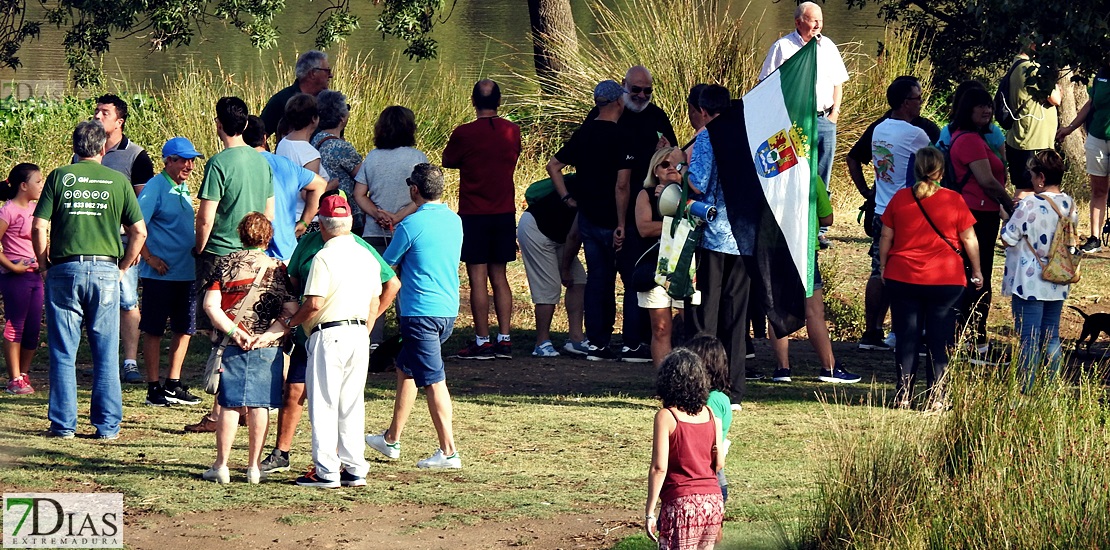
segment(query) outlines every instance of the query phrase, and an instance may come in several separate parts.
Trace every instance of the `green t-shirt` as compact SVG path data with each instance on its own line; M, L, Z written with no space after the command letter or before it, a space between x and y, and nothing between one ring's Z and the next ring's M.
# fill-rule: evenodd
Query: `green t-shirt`
M731 404L728 396L724 393L713 389L709 394L707 405L713 413L715 417L721 419L721 432L720 434L722 442L725 439L730 427L732 417Z
M1053 148L1058 127L1057 107L1035 100L1026 84L1027 78L1025 72L1030 65L1035 66L1030 76L1036 74L1039 66L1026 59L1015 68L1010 80L1010 98L1015 102L1012 106L1016 120L1007 134L1006 142L1010 147L1021 150L1036 150Z
M1104 140L1110 140L1110 69L1103 69L1097 75L1088 91L1091 103L1091 111L1088 132L1093 137Z
M144 219L131 185L125 175L91 160L83 160L73 164L57 168L48 175L33 217L49 220L51 224L51 235L48 256L53 260L76 255L100 255L121 258L124 253L119 231L120 225L131 225Z
M303 292L303 287L308 278L313 259L324 246L323 234L319 232L313 232L302 235L287 265L287 272L289 277L296 280L299 286L296 290L299 294ZM395 277L396 273L383 259L377 251L361 237L354 236L356 242L373 254L380 267L380 276L382 284ZM302 327L298 325L295 335L295 341L299 344L307 340Z
M822 218L833 214L830 198L824 184L819 180L817 186L816 215L819 221ZM817 242L819 248L819 239Z
M206 163L204 178L199 191L199 199L218 202L212 230L204 250L220 257L242 248L238 233L238 225L246 215L252 212L264 212L267 200L274 196L273 178L271 166L258 151L248 146L238 146L228 148L215 155Z

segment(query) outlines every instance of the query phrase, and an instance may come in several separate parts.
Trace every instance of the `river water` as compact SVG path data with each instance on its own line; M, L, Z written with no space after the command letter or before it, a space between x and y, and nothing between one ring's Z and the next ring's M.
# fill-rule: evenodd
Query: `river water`
M246 37L219 21L214 21L188 46L160 52L149 52L141 36L114 42L102 66L108 80L122 80L131 84L129 88L157 89L183 65L191 61L203 66L215 66L217 59L226 71L242 74L257 73L271 67L279 58L290 63L299 52L312 48L315 31L307 31L317 16L313 7L324 3L291 2L277 24L282 35L279 48L260 52L252 47ZM465 77L503 73L505 64L517 70L528 70L531 65L527 0L458 0L448 20L435 28L433 37L439 42L439 58L429 63L449 63ZM22 99L32 95L59 95L64 90L68 77L60 30L45 25L41 38L24 46L19 53L23 66L16 70L0 70L0 98L14 94ZM849 10L838 0L823 5L827 34L839 43L857 41L862 43L861 52L874 54L885 30L874 10ZM719 9L733 15L746 11L745 20L760 23L755 32L767 46L780 36L793 30L794 2L763 0L721 0ZM351 53L369 53L373 59L385 61L400 55L405 46L400 40L384 37L374 30L379 9L370 0L354 0L351 8L361 19L362 28L346 40ZM582 35L589 36L597 27L591 7L595 2L572 0L575 21ZM605 5L616 6L627 0L604 0ZM402 59L402 64L417 64Z

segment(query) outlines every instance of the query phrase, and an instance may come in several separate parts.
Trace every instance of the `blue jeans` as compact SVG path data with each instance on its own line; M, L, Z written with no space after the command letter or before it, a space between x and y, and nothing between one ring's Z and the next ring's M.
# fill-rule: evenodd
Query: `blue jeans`
M825 184L827 191L831 186L831 168L836 147L836 133L837 125L828 120L825 116L817 117L818 144L817 147L818 169L819 174Z
M1061 361L1061 345L1059 335L1059 327L1063 301L1047 301L1027 300L1012 295L1012 308L1021 348L1019 366L1025 378L1024 388L1028 391L1033 386L1037 369L1043 364L1047 363L1050 380L1058 372Z
M587 277L585 289L585 303L584 312L586 335L591 344L600 347L608 346L612 337L616 311L616 281L617 271L616 252L613 247L613 229L602 228L589 222L584 216L578 215L579 230L585 253Z
M77 428L77 406L76 361L82 327L86 328L93 364L93 379L91 393L90 422L95 427L97 436L108 437L119 432L122 415L122 400L119 372L120 271L114 262L78 262L55 265L47 271L45 312L47 322L50 366L49 375L50 382L48 416L51 431L58 435L72 434Z

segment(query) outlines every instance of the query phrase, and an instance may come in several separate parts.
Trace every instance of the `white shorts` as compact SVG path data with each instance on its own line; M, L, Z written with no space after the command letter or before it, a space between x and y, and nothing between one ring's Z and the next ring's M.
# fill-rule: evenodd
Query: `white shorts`
M1089 175L1104 177L1110 175L1110 141L1097 138L1088 134L1085 141L1086 163L1086 170Z
M642 308L649 309L683 308L684 304L682 300L675 300L668 295L665 289L661 286L656 286L651 291L645 292L637 292L637 305Z
M522 259L524 264L532 300L534 304L558 304L563 288L559 269L559 259L563 250L563 245L551 240L540 231L532 214L526 211L521 216L517 225L517 234ZM577 256L570 267L574 285L586 285L586 272Z

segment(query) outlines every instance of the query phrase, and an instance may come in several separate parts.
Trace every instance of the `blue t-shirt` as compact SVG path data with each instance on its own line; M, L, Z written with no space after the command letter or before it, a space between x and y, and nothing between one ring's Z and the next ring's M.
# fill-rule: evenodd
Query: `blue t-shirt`
M167 274L161 275L144 261L139 262L140 277L168 281L191 281L195 279L194 260L191 251L195 244L195 214L187 182L176 185L164 171L149 179L137 199L147 228L146 245L151 254L163 260L168 266Z
M459 216L442 203L426 203L404 219L396 228L393 239L383 255L383 259L390 265L396 266L402 284L398 299L400 316L409 317L425 316L434 317L457 317L459 308L459 277L458 273L462 243L462 225Z
M295 225L298 219L297 199L302 189L313 181L315 174L287 158L263 150L262 154L272 168L274 181L275 213L273 222L274 234L266 252L268 256L288 261L296 247Z

